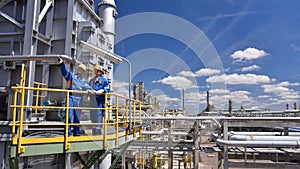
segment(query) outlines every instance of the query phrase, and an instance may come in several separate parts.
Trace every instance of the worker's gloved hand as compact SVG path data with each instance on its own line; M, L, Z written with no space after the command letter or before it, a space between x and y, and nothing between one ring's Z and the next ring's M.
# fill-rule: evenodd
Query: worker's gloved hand
M102 89L101 89L95 92L97 93L94 94L100 95L105 91Z
M57 58L58 64L64 63L63 62L62 58L59 57Z
M94 90L87 90L88 94L95 94L97 92Z

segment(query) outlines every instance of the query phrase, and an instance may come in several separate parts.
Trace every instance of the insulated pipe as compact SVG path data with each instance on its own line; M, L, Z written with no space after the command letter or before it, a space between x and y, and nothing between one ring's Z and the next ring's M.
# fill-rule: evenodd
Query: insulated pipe
M230 137L230 140L248 141L299 141L300 143L300 137L283 136L252 136L254 135L250 136L238 135L234 135Z
M277 120L281 121L286 120L296 121L300 121L300 117L234 117L216 116L199 116L197 117L143 117L140 119L145 120L223 120L238 121L245 120L243 121L251 120L255 121L256 120Z
M238 146L255 147L300 147L300 142L298 141L235 141L227 140L217 139L216 142L218 145L225 146Z
M94 45L88 43L84 41L80 41L79 43L82 48L88 50L88 51L100 56L116 64L120 64L123 60L127 62L129 62L128 60L111 52L107 51L104 50ZM131 65L130 66L131 68Z
M158 131L142 131L142 135L160 135L164 133L164 129L162 129Z
M295 127L293 128L288 128L288 131L296 132L300 132L300 128L299 127ZM276 130L284 131L284 128L282 127L274 127L275 131Z
M274 136L278 135L279 136L283 134L283 132L239 132L231 131L230 130L229 135L238 135L253 136L251 135L258 136ZM300 136L300 132L289 132L289 136Z
M57 60L58 58L59 57L71 63L77 63L75 62L81 63L66 55L9 55L7 56L0 56L0 61L38 61L53 60Z

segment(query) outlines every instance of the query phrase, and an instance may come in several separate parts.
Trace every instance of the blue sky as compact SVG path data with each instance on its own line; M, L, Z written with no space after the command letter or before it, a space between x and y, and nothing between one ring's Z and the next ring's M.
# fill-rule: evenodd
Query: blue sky
M197 113L205 108L207 90L211 91L211 101L217 109L227 109L229 99L233 100L233 108L238 109L242 106L247 109L254 108L278 110L283 110L288 102L291 109L295 101L299 107L300 51L300 12L300 1L289 0L169 0L116 0L118 14L117 21L117 28L115 53L129 59L133 66L133 73L132 82L144 81L146 90L158 98L162 108L180 107L181 89L185 88L185 106L188 113ZM116 66L116 73L114 85L114 91L120 93L126 93L127 76L124 72L127 64L123 64Z

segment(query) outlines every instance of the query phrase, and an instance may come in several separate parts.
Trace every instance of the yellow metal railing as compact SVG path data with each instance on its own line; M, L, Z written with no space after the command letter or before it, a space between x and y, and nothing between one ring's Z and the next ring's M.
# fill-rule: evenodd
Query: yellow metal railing
M34 87L25 87L26 71L26 67L22 66L20 86L15 86L11 88L14 90L14 97L13 102L11 105L13 116L11 125L12 127L12 144L17 146L17 153L24 153L26 148L24 145L50 143L57 143L59 142L64 143L64 150L71 150L70 142L75 142L99 140L103 140L103 147L108 147L108 139L114 139L117 146L118 144L118 138L124 135L127 142L129 133L134 133L141 130L141 128L128 129L129 123L129 118L131 118L133 126L137 126L142 124L141 115L142 115L141 106L141 102L133 99L129 102L129 99L114 93L105 93L105 97L104 108L98 108L86 106L82 107L69 107L69 99L66 99L65 106L60 106L56 105L52 106L48 105L40 105L39 100L38 102L39 93L45 91L48 95L52 93L64 93L66 98L69 98L70 94L82 95L89 94L85 91L76 91L61 89L40 88L41 85ZM46 125L42 123L24 123L24 113L28 108L40 113L55 112L65 108L65 121L63 124L61 121L48 123ZM70 123L68 118L70 109L81 110L85 110L85 112L93 110L104 110L103 123L96 123L88 122L83 124L75 123ZM61 136L49 136L41 135L41 136L32 138L28 137L24 137L23 130L24 127L35 127L37 126L41 126L48 127L55 126L64 128L64 134ZM101 125L103 129L103 135L73 136L68 136L68 126L95 127ZM35 92L37 101L32 106L25 105L25 93L31 90ZM106 133L108 126L115 126L115 133L111 134ZM129 117L129 107L132 106L132 117ZM124 127L126 131L119 132L120 126ZM136 138L135 134L132 135ZM140 108L137 110L137 106Z
M45 98L45 96L41 95L40 94L40 90L36 90L36 94L32 96L36 97L35 106L38 106L39 104L39 99L41 98ZM46 86L46 84L38 82L34 82L34 83L38 89L39 88L43 86ZM35 112L36 115L38 111L38 110L36 107Z

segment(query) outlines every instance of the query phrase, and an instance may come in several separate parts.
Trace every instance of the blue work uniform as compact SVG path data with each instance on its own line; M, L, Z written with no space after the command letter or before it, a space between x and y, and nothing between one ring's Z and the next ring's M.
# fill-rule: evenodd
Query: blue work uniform
M110 92L108 80L102 76L100 76L92 79L91 79L89 83L93 90L97 91L102 89L105 91L102 93ZM91 108L92 107L104 108L105 96L106 95L103 94L99 95L95 95L95 98L91 97L90 104ZM102 123L104 112L103 108L99 110L91 110L90 117L92 122L95 123ZM101 125L100 125L96 127L96 131L99 135L101 132Z
M65 64L61 62L60 66L61 72L67 82L67 89L70 90L77 90L79 91L86 90L89 86L87 82L84 78L80 76L75 74L75 75L67 69ZM69 123L80 123L80 120L81 110L77 109L77 110L71 108L70 110L69 108L69 113L68 117ZM70 92L69 101L69 107L82 107L81 100L82 95L81 97L79 94L71 93ZM75 136L79 136L80 134L79 126L73 126L73 134ZM72 126L69 126L68 129L68 134L70 137L71 133L71 128ZM74 121L73 119L74 117Z

